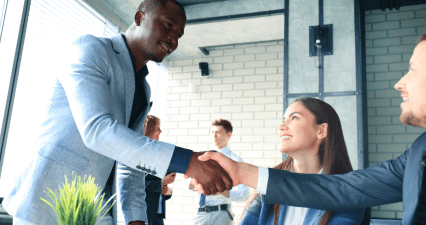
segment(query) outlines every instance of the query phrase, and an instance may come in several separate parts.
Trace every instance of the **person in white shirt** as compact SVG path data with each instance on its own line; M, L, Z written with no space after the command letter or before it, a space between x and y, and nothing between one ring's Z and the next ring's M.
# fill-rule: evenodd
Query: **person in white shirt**
M234 224L234 215L231 209L232 202L243 202L247 201L250 195L250 191L248 187L242 184L237 186L237 190L234 188L229 191L218 193L216 195L208 196L198 193L197 196L197 201L199 204L198 214L194 219L194 225L230 225ZM211 129L211 135L214 146L225 156L237 162L244 162L240 157L229 150L228 143L232 135L233 128L231 123L224 119L217 119L212 122ZM192 179L188 189L196 191L193 184Z

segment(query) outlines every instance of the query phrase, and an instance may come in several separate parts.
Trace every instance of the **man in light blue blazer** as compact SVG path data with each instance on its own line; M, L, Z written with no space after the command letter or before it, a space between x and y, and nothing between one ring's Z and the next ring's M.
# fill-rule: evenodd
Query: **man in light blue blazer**
M67 51L59 52L56 56L59 62L52 64L54 74L47 83L46 90L50 90L49 96L39 105L44 108L45 115L40 121L37 138L30 159L3 202L3 206L14 218L14 224L55 224L49 213L57 220L54 211L39 199L50 199L44 192L49 188L58 194L58 187L63 184L65 177L72 181L72 174L84 177L85 175L94 177L97 184L109 195L119 190L118 200L126 217L126 223L143 224L146 219L146 214L144 174L148 173L163 179L167 171L172 171L196 178L208 187L210 193L222 192L231 189L232 182L226 172L215 162L206 163L198 160L198 153L166 143L150 139L143 135L143 125L150 108L150 89L145 77L148 73L146 63L150 60L160 62L177 48L179 38L183 35L186 19L184 9L174 0L145 0L135 15L135 21L125 34L120 34L110 38L99 38L88 35L78 38ZM111 215L107 215L101 224L116 224L116 210ZM117 161L120 174L118 182L114 178L115 173L114 166Z
M355 208L363 208L403 201L403 224L411 224L418 203L420 186L423 178L426 179L422 172L426 162L421 162L422 155L426 152L426 132L417 138L410 148L396 159L386 161L379 165L341 175L294 174L287 171L257 167L246 163L235 162L217 153L208 152L199 158L202 160L215 159L229 172L234 185L242 184L252 187L265 196L264 201L269 204L277 204L313 208L331 211ZM395 89L400 91L402 99L400 120L403 124L426 128L426 34L422 34L417 41L417 45L410 60L409 72L395 84ZM203 185L199 184L196 188L202 191Z

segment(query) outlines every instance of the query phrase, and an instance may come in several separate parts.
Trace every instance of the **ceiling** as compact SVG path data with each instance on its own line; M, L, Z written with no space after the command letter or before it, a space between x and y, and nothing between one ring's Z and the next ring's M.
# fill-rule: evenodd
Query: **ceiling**
M193 56L204 55L200 49L205 47L223 45L255 42L275 40L280 40L284 39L284 0L176 0L183 5L187 16L187 23L184 36L180 39L178 48L168 58L188 56ZM134 15L141 0L84 0L105 16L120 27L122 31L126 30L133 21Z
M275 40L280 40L284 39L284 0L176 0L184 6L187 17L187 24L185 30L185 34L179 41L179 46L176 51L171 54L169 58L188 56L193 56L204 55L200 49L211 46L245 43ZM124 32L132 22L137 8L142 0L84 0L109 19L120 27ZM378 9L397 10L403 6L422 4L426 0L360 0L360 5L362 10L369 10Z

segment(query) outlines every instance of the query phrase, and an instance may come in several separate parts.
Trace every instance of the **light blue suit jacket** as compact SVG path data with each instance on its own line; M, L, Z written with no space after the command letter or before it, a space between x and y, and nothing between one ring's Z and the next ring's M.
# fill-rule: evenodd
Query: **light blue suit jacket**
M281 170L269 169L269 177L265 202L269 204L280 204L330 210L330 211L354 208L365 208L378 205L400 202L403 201L403 224L411 224L412 219L418 202L419 190L419 183L421 172L419 169L420 161L423 153L426 149L426 133L422 133L412 145L410 148L397 158L393 160L386 161L376 166L372 166L362 170L353 171L347 174L337 175L328 175L296 174Z
M264 202L264 195L261 201L261 198L256 198L250 205L246 210L239 224L240 225L273 225L274 219L274 212L271 212L272 205L268 204ZM348 210L342 210L334 211L333 215L327 224L330 225L338 225L342 224L349 225L360 225L364 217L365 209L350 209ZM305 217L303 221L303 225L317 225L321 220L326 211L324 210L313 209L309 208L306 213ZM278 224L283 224L285 219L287 206L281 204L280 211L278 217Z
M46 87L50 95L40 103L40 107L44 107L44 116L40 121L36 142L31 150L32 154L29 162L25 164L21 175L17 177L12 189L4 199L3 204L8 213L15 217L38 224L54 224L46 208L50 208L40 198L50 199L44 192L48 187L58 193L58 186L63 184L66 175L68 180L72 180L72 173L81 176L90 175L95 178L95 183L104 188L115 162L120 162L137 171L137 166L141 165L154 171L156 176L163 179L169 166L175 146L165 143L150 139L142 134L144 121L150 109L150 103L143 113L139 116L132 129L127 128L129 122L135 89L135 81L133 68L130 56L123 37L119 34L111 38L99 38L89 35L82 36L75 41L67 51L60 52L55 56L59 62L52 62L52 77ZM138 203L141 211L145 206L143 189ZM149 85L145 82L145 88L148 104L150 97ZM144 178L137 185L144 187ZM112 192L116 191L116 182L113 183ZM53 210L49 209L50 214L54 215ZM127 188L126 184L121 188Z

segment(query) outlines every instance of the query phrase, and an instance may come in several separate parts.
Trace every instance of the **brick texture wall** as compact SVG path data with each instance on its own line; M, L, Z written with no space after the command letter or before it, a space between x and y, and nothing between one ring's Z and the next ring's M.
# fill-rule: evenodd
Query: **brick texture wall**
M378 10L366 11L365 16L366 58L368 109L368 129L369 153L370 165L375 165L387 160L396 158L411 146L412 142L425 130L409 126L405 126L399 121L401 97L399 92L394 89L394 86L398 81L408 70L408 64L416 44L416 39L422 34L426 32L426 5L418 5L414 6L402 7L398 10L388 10L384 11ZM372 217L381 218L402 218L402 203L397 203L372 208Z
M261 166L271 167L281 162L282 155L277 149L279 141L277 128L281 121L283 110L283 57L284 49L283 40L274 41L209 47L210 54L202 57L190 57L170 59L168 63L169 75L167 82L166 110L165 117L162 121L163 134L160 140L198 151L203 151L212 149L210 134L211 121L217 118L225 118L233 123L234 131L229 144L230 150L241 157L246 162ZM193 219L196 214L197 204L195 194L188 191L189 180L184 180L182 175L178 175L173 186L173 197L167 203L166 225L182 225L193 224ZM236 224L238 224L245 203L233 203L232 207L236 217ZM208 77L202 77L199 67L199 62L208 62L211 75ZM194 87L194 93L189 91L190 82Z

